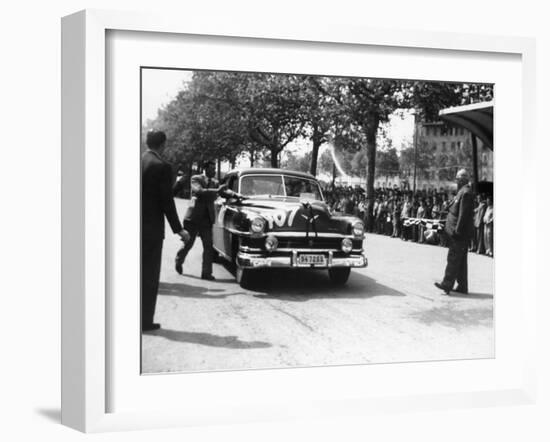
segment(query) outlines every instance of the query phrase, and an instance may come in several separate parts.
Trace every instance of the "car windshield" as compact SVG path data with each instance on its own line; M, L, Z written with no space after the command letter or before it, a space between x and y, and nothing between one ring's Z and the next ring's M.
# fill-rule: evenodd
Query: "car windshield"
M305 178L298 177L292 176L284 176L286 196L299 197L297 198L306 199L322 201L322 197L318 183L316 181Z
M322 201L323 199L318 183L314 180L300 177L285 175L246 175L241 178L240 187L240 193L245 196L252 197L256 196L283 197L296 197L298 198Z

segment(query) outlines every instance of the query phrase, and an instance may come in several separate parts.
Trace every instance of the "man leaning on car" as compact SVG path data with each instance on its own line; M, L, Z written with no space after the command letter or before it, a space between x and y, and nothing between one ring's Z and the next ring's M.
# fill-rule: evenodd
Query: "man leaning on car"
M212 227L215 220L215 215L214 202L219 195L226 197L232 196L234 193L227 189L225 184L220 186L218 182L215 178L215 164L212 160L205 164L205 174L191 176L191 202L183 221L184 227L189 233L190 238L177 253L175 260L175 269L179 274L183 274L183 264L189 251L193 247L197 234L202 240L203 252L201 278L207 280L216 280L212 274L213 252Z

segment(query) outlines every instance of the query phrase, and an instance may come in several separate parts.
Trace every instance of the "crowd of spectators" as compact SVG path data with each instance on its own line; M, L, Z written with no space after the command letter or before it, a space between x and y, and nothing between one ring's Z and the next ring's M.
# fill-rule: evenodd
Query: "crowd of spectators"
M374 190L376 195L373 210L373 217L370 223L367 217L367 203L365 190L358 186L338 186L334 187L327 186L323 191L325 199L333 211L356 216L363 220L368 232L380 234L413 242L434 244L446 246L446 239L443 228L449 207L456 193L440 189L424 189L415 191L395 188L378 188ZM474 216L475 234L471 242L470 251L489 256L493 256L493 211L492 196L488 194L477 194L476 199L476 204Z

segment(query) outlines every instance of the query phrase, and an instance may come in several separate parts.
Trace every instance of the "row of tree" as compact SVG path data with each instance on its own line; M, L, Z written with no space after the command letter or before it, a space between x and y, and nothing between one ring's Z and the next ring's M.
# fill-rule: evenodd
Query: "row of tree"
M385 177L385 178L399 176L406 180L413 176L413 171L416 166L418 178L425 180L452 181L458 169L472 166L472 149L470 141L466 141L461 147L448 154L436 152L432 146L425 142L419 142L417 149L410 143L399 150L393 147L385 147L377 151L375 168L376 178ZM365 150L359 150L355 152L345 151L338 151L334 153L337 162L346 175L366 178L366 170L367 162ZM309 172L311 163L311 150L301 156L291 152L287 154L281 165L285 169ZM325 175L331 176L334 182L337 172L331 151L327 149L323 151L318 160L318 172Z
M155 121L149 122L149 126L165 131L169 140L167 153L175 164L192 164L203 159L216 159L228 161L233 165L241 155L248 155L252 165L260 158L267 158L272 167L279 167L281 152L298 139L305 139L309 144L307 159L310 173L317 175L320 147L330 141L339 151L352 153L356 167L365 169L367 188L367 198L369 213L374 200L374 182L376 166L377 138L381 126L397 109L414 109L416 118L426 122L436 120L440 109L450 106L491 99L493 93L492 86L437 82L276 74L196 71L191 80L172 102L160 111Z
M334 154L339 165L346 175L364 177L366 177L366 164L367 166L366 153L364 150L352 151L347 151L335 151ZM400 174L403 170L397 150L394 147L381 150L378 150L376 158L376 172L377 176L395 176ZM296 170L306 172L310 171L312 159L312 151L308 151L302 156L289 151L281 163L281 167L291 170ZM319 174L330 175L337 173L335 166L332 152L326 148L319 156L317 163L317 170Z

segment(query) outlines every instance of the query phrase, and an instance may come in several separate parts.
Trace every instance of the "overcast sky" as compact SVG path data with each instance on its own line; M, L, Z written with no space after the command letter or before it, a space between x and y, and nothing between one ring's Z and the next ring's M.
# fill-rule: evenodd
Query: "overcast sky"
M159 109L167 104L176 97L178 93L184 86L185 82L191 80L193 71L161 69L142 69L142 123L144 123L149 119L155 119ZM404 120L396 115L391 117L390 119L388 132L393 141L394 147L399 149L403 143L412 142L414 126L413 116L406 112Z
M152 120L156 118L158 110L167 104L177 96L178 92L182 89L185 82L191 80L193 71L160 69L142 69L142 123L145 123L148 119Z

